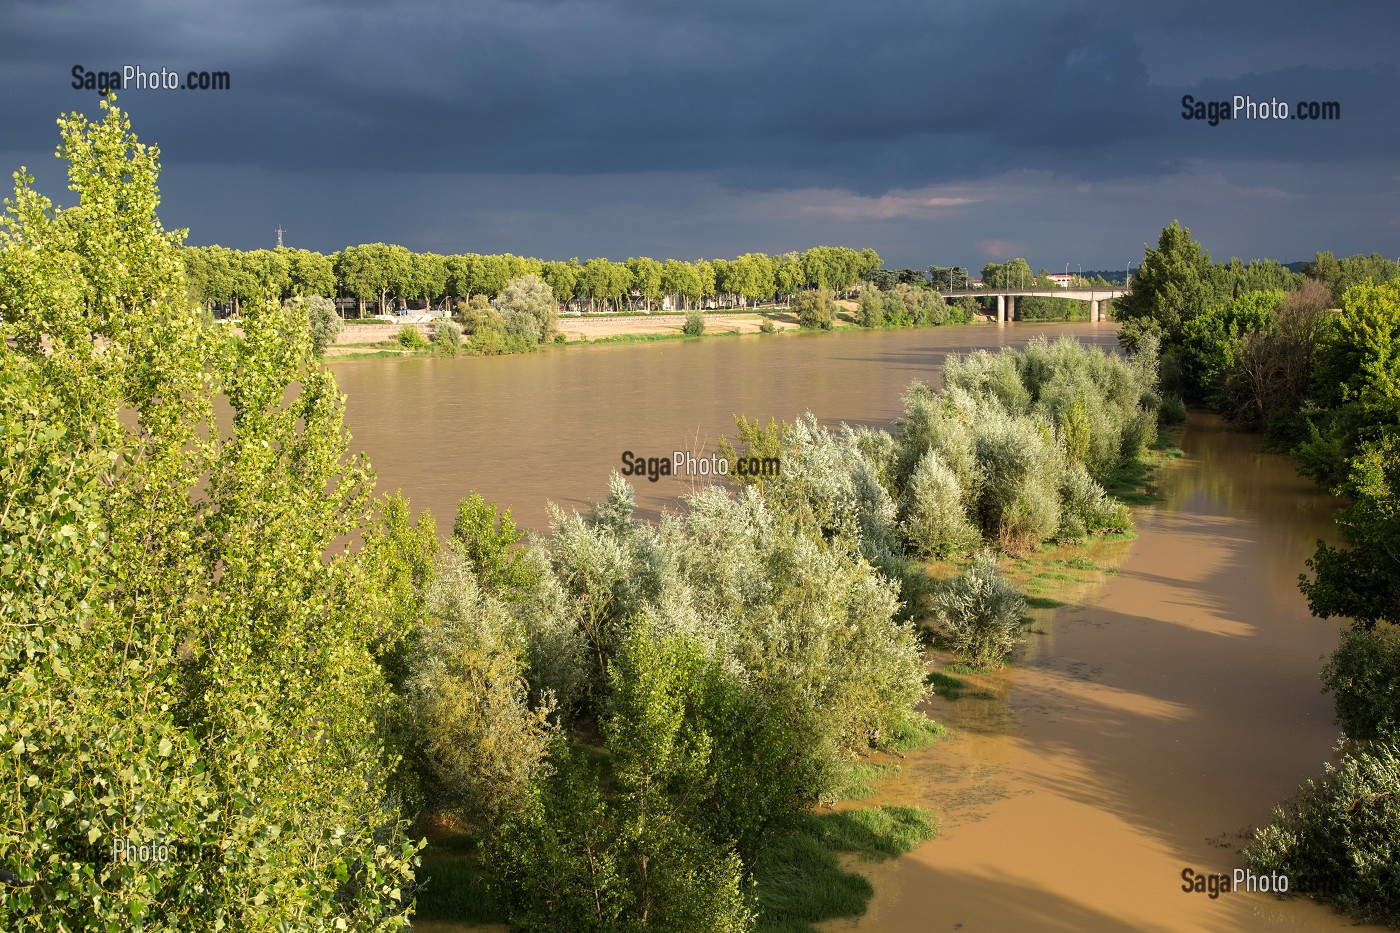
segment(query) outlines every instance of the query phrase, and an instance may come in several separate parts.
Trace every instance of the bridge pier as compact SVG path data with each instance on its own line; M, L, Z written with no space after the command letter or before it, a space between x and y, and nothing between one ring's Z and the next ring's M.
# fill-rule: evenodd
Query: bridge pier
M1126 294L1125 289L1111 287L1094 289L1086 287L1081 289L1075 288L1066 289L1048 288L1044 290L1020 288L997 290L991 288L952 290L943 295L945 300L966 295L984 300L995 297L997 304L997 322L1001 324L1016 321L1016 305L1018 297L1060 297L1089 302L1089 320L1096 323L1107 321L1110 302Z

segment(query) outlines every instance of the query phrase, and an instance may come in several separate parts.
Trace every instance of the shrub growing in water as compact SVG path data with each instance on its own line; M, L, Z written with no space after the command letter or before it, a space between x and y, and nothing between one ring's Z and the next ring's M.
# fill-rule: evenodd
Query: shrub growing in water
M1400 753L1393 741L1383 741L1346 756L1339 767L1326 766L1327 772L1320 781L1306 781L1294 803L1275 809L1271 823L1257 832L1242 854L1256 872L1287 874L1291 892L1311 895L1359 918L1392 926L1400 925L1400 861L1397 857L1396 840L1400 838Z
M949 322L950 310L946 301L936 292L929 292L923 307L923 314L921 323L928 325L943 325Z
M984 535L1005 550L1020 551L1055 537L1060 527L1060 498L1056 482L1064 469L1062 455L1050 437L1048 429L1030 420L992 415L975 427L975 451L982 484L977 497L977 513Z
M753 929L755 916L743 889L743 865L730 840L715 840L704 823L711 757L716 745L710 719L706 693L723 675L694 643L678 637L655 639L643 621L630 633L609 673L615 703L601 724L610 768L604 773L561 742L555 745L556 773L539 784L523 813L486 839L488 859L509 912L512 928L545 931L566 928L600 933L621 929L695 930L704 933L743 933Z
M511 310L501 311L502 327L508 338L512 338L524 346L532 347L540 343L541 337L539 321L534 315L523 311Z
M494 317L498 320L499 316L485 295L478 294L473 296L467 301L459 300L454 304L453 317L462 327L464 334L473 335L484 319Z
M500 599L482 591L461 545L455 540L442 550L435 576L426 590L427 619L420 632L418 654L405 690L434 803L441 810L455 811L473 825L492 825L525 807L531 783L547 770L546 755L554 733L549 721L554 699L548 694L532 709L524 673L527 645L525 635Z
M901 528L905 540L917 556L925 558L946 557L966 551L980 543L980 533L967 517L962 490L956 476L936 450L930 449L918 463L906 489Z
M1026 624L1023 618L1027 605L1023 595L997 574L995 555L985 550L978 553L971 568L964 574L940 584L933 597L932 603L938 641L953 651L961 661L984 668L999 667L1025 636Z
M943 302L937 293L925 288L906 283L898 283L890 294L897 300L896 307L902 311L898 324L907 325L942 324L946 316L946 311L939 315Z
M1163 425L1172 426L1182 424L1187 420L1187 410L1184 402L1178 394L1168 394L1163 399L1159 411L1159 418Z
M957 480L967 512L987 541L1014 550L1059 538L1075 539L1094 531L1127 530L1128 510L1106 496L1100 484L1155 435L1157 397L1154 390L1156 368L1155 344L1148 341L1139 357L1127 362L1066 338L1051 344L1039 338L1020 351L1006 350L994 355L983 351L947 361L942 393L915 382L905 394L905 416L899 420L891 470L892 491L904 505L906 541L927 553L928 547L908 537L911 498L910 483L925 454L935 450Z
M1024 384L1018 370L1016 354L1005 352L993 354L982 349L963 356L951 356L945 361L944 376L944 388L960 388L979 400L991 400L997 402L1008 412L1014 415L1024 414L1030 407L1032 396Z
M1062 540L1074 540L1096 532L1124 532L1131 528L1131 520L1127 506L1109 496L1080 463L1070 463L1060 477L1061 525L1057 537Z
M682 330L685 335L692 336L699 336L703 334L705 329L705 321L703 313L697 310L691 310L686 314Z

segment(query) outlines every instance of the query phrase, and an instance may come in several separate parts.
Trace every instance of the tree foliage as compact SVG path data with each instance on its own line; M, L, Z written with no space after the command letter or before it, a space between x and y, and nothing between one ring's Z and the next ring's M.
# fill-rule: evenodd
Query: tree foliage
M344 328L344 323L337 312L333 300L317 295L293 298L289 304L292 309L307 315L309 332L311 339L313 351L318 357L324 356L326 348L334 343L337 336Z
M347 459L341 397L331 376L314 363L306 317L260 301L249 305L242 338L226 341L197 326L188 305L177 232L165 232L156 216L158 151L140 144L110 99L98 123L73 114L59 122L77 207L56 211L21 171L4 222L0 275L5 341L0 342L0 391L7 392L0 457L6 504L0 514L0 552L11 565L0 580L5 690L0 718L7 813L25 815L0 831L0 863L39 884L0 899L0 925L14 929L185 929L216 924L236 930L275 930L298 924L377 930L399 926L407 910L416 848L388 797L392 761L380 715L388 701L388 683L375 655L400 638L390 619L366 612L361 593L374 579L357 554L332 547L365 525L373 478L363 459ZM180 855L162 863L110 858L122 840L178 846ZM229 432L217 430L213 402L222 394L234 414Z
M830 292L823 289L810 289L799 293L793 300L792 308L797 316L799 326L804 328L829 330L833 328L837 309Z
M501 292L495 303L507 324L506 329L508 333L513 332L509 322L513 314L528 315L534 322L534 332L538 343L550 343L558 331L558 307L552 290L539 276L531 274L510 281Z
M1356 497L1338 512L1337 524L1345 543L1340 547L1321 542L1307 566L1314 571L1314 578L1301 577L1301 586L1312 612L1319 617L1343 616L1368 629L1381 622L1400 625L1400 499L1400 437L1390 436L1365 448L1353 462L1352 481Z
M1336 768L1329 763L1323 779L1305 782L1295 802L1275 810L1271 824L1257 831L1243 853L1255 872L1287 874L1291 892L1312 896L1364 920L1394 926L1400 923L1400 861L1396 857L1396 841L1400 836L1400 755L1393 740L1378 742L1345 757Z
M1129 291L1115 302L1115 315L1123 324L1119 338L1129 350L1135 349L1141 336L1149 333L1156 334L1170 348L1183 325L1215 303L1217 295L1212 275L1212 259L1200 244L1191 238L1189 230L1175 221L1161 232L1156 248L1147 248L1139 269L1134 273Z
M1366 741L1400 734L1400 629L1389 623L1368 628L1357 626L1343 633L1341 643L1322 671L1325 688L1333 695L1338 721L1350 739Z
M504 255L415 253L396 245L377 243L350 246L330 256L299 249L238 251L216 246L183 248L180 253L190 299L208 307L233 302L235 313L242 304L268 294L280 301L299 296L341 296L358 300L362 316L367 302L377 302L381 313L409 300L447 304L479 294L496 301L514 281L527 276L539 277L548 286L556 304L587 310L653 309L663 300L683 310L708 302L728 307L775 301L787 302L803 288L827 288L845 292L880 266L875 251L825 246L777 256L749 252L730 260L662 261L638 256L621 263L598 256L583 263ZM552 339L546 322L541 322L546 341Z
M1254 334L1267 332L1272 329L1275 315L1285 296L1280 291L1256 291L1246 293L1230 302L1211 306L1185 322L1181 327L1179 347L1176 357L1184 378L1194 397L1218 404L1222 390L1237 371L1246 341Z

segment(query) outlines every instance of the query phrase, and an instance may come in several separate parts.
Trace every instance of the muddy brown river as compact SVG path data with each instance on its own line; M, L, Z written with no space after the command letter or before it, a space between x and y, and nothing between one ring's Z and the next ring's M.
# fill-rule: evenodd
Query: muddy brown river
M1318 670L1336 643L1340 625L1311 618L1295 582L1318 537L1330 537L1333 500L1296 475L1287 458L1258 452L1256 438L1227 430L1218 419L1194 414L1182 441L1186 457L1162 469L1160 506L1135 509L1139 538L1128 546L1098 546L1090 555L1117 573L1059 594L1069 605L1039 614L1040 629L1017 664L996 677L973 678L992 698L930 701L928 713L953 728L956 738L907 760L904 772L883 790L885 801L926 805L942 820L942 835L901 860L862 868L877 889L868 913L857 922L827 922L826 931L1212 931L1357 929L1354 922L1306 900L1231 893L1216 897L1182 891L1182 869L1216 874L1244 867L1237 850L1252 827L1267 821L1274 804L1292 796L1302 779L1320 774L1338 736L1329 698L1319 692Z
M877 892L864 918L823 924L830 931L1135 931L1336 930L1356 925L1310 902L1244 894L1183 893L1181 871L1226 872L1238 867L1241 838L1329 760L1338 732L1316 675L1341 626L1311 618L1295 583L1317 538L1330 535L1333 501L1296 476L1287 458L1258 452L1256 438L1232 432L1209 416L1195 416L1181 441L1186 455L1160 473L1162 503L1135 510L1139 539L1089 550L1088 558L1107 571L1056 592L1067 606L1038 612L1037 629L1019 662L1002 674L971 679L984 696L930 701L929 713L952 728L954 737L908 759L876 800L930 807L941 824L941 835L900 860L856 867L870 877ZM1081 324L731 338L682 343L588 347L499 359L345 361L333 367L348 397L347 424L378 470L381 490L399 488L448 524L456 500L472 488L507 506L526 527L546 528L545 499L575 508L601 496L623 450L668 457L672 450L711 451L721 434L732 433L732 413L789 419L808 409L826 421L884 425L899 412L899 395L912 379L933 380L946 353L1023 343L1036 333L1069 334L1106 347L1116 343L1112 326ZM654 513L688 488L684 479L635 482L642 510Z
M516 522L541 530L547 528L546 500L578 510L606 495L609 471L620 468L622 452L669 458L675 449L700 454L714 450L721 435L734 435L733 414L790 421L809 409L825 421L884 425L901 412L900 394L913 379L934 380L946 354L1024 344L1037 334L1067 334L1104 346L1116 346L1116 330L1109 324L967 326L894 331L782 334L654 343L550 348L532 355L489 358L351 360L331 366L348 398L346 420L355 446L368 452L385 491L402 488L416 507L427 507L449 528L457 501L473 489L513 511ZM642 514L651 515L689 489L690 481L673 475L650 482L643 476L635 483Z

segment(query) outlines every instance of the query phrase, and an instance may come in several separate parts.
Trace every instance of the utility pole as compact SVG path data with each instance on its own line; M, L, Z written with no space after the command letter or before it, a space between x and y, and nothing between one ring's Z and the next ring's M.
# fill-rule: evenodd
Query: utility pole
M276 230L277 236L277 248L283 248L283 236L284 230L279 224Z

